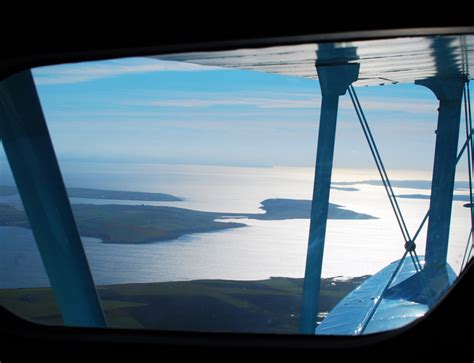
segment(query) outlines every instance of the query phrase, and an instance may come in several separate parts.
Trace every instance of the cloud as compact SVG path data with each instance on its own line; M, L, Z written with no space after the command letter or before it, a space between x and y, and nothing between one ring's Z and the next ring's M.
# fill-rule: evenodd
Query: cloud
M364 110L385 111L414 113L419 114L423 113L423 114L436 112L437 108L437 104L430 100L421 99L391 98L391 99L375 97L368 98L361 98L360 101L361 105ZM353 105L350 99L346 98L341 98L339 106L342 109L353 109Z
M96 130L101 129L108 130L113 123L115 133L126 129L135 134L137 129L153 132L167 128L173 128L190 130L192 129L201 130L222 130L231 132L260 129L269 131L288 130L306 130L313 131L317 130L318 122L317 120L313 122L311 120L305 121L262 119L257 120L239 119L230 121L224 120L221 121L191 118L187 120L171 119L159 119L151 121L137 120L107 121L97 119L93 120L87 119L76 119L70 120L66 123L62 122L52 122L57 130L61 130L67 132L72 129L87 129L92 127Z
M185 108L192 109L215 107L238 106L245 106L260 109L290 110L305 109L318 112L321 102L320 94L309 92L294 93L290 92L272 93L253 92L243 93L185 93L178 95L170 95L165 98L147 100L127 101L127 105L163 108ZM223 68L211 66L204 66L190 63L142 58L130 58L118 60L103 61L43 67L32 70L37 85L54 85L79 83L131 74L178 71L185 72L216 70ZM360 101L364 110L371 111L400 112L418 114L431 114L436 111L436 103L428 99L393 98L373 97L361 97ZM353 110L352 103L348 97L340 97L339 110Z
M319 110L321 102L321 96L309 93L296 95L291 93L285 94L280 94L264 95L257 93L253 96L245 96L233 94L226 94L210 93L208 94L201 94L197 97L193 94L186 96L187 95L174 96L171 98L163 98L152 100L141 100L126 102L130 105L163 108L201 108L233 106L246 106L261 109L304 109ZM418 114L432 114L436 112L437 106L436 102L424 99L387 98L377 97L365 97L360 99L361 104L364 110L369 111L400 112ZM346 97L341 97L339 105L339 110L353 110L353 106L351 100Z
M155 100L146 102L136 102L135 105L163 107L196 108L201 108L217 106L251 106L264 109L295 108L293 109L310 108L314 109L319 108L319 98L316 97L308 99L297 99L273 98L249 97L222 97L222 95L217 97L201 98L166 99Z
M37 85L46 85L69 84L79 83L97 80L98 79L114 77L128 74L132 74L173 71L187 72L198 71L204 71L222 69L218 67L204 66L188 63L150 59L135 59L131 59L93 62L52 66L37 68L33 70L34 79Z

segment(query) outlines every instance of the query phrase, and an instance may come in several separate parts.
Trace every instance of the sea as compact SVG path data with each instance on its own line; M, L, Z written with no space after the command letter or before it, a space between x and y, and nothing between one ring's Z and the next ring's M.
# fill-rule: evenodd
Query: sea
M148 282L181 281L203 279L245 280L260 280L275 277L303 278L305 268L309 226L309 219L299 219L272 221L266 220L238 219L248 227L185 235L175 240L138 244L105 244L97 238L81 237L94 280L97 285ZM270 198L311 199L315 168L281 167L255 167L122 163L96 163L71 161L60 163L66 186L131 191L166 193L181 197L184 201L172 202L127 201L73 198L71 203L168 205L202 211L237 213L262 213L260 202ZM331 190L330 201L350 210L374 216L378 219L356 220L328 220L322 272L323 277L347 278L373 274L402 256L404 241L383 186L360 182L366 180L380 180L376 170L333 169L333 181L350 183ZM2 226L0 230L0 288L39 287L50 285L30 229ZM470 211L462 205L466 202L454 201L453 207L448 261L455 272L459 272L470 229ZM415 233L429 206L429 199L399 198L399 204L411 235ZM431 180L431 172L397 170L388 172L391 180ZM0 185L11 185L13 181L7 170L8 166L3 162L0 174ZM424 255L426 236L426 224L416 241L418 254ZM428 189L394 188L396 194L430 194ZM0 197L0 203L11 203L21 209L21 201L18 196ZM459 189L456 194L467 194L468 190Z

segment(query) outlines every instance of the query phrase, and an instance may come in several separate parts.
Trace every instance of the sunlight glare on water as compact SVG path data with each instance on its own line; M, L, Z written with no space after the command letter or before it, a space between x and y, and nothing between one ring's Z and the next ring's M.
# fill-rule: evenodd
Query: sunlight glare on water
M215 232L184 235L174 241L140 244L104 244L96 238L83 238L88 259L97 284L210 279L258 280L274 276L303 277L304 273L309 225L309 219L267 220L243 219L225 219L224 221L246 223L247 227L223 230ZM311 199L314 173L312 168L250 168L207 166L165 165L117 165L83 164L63 165L67 185L73 186L169 193L184 198L182 202L127 202L136 204L169 205L196 210L241 213L262 213L259 202L270 198ZM355 212L368 214L378 218L365 220L328 220L322 277L369 275L375 273L403 255L403 240L383 187L375 185L351 184L356 190L331 189L331 201ZM31 232L14 227L1 227L2 239L2 275L11 277L2 279L3 286L43 286L47 284ZM458 272L465 243L464 231L469 222L469 214L460 202L454 202L449 260L454 270ZM412 236L429 207L429 200L399 198L399 203ZM334 169L333 182L350 182L378 179L374 170L360 170ZM392 173L394 179L429 180L427 173L397 171ZM426 237L426 225L417 240L419 254L423 254ZM394 188L396 194L423 194L426 190ZM106 200L76 198L72 202L108 204ZM32 261L27 272L13 261ZM20 243L28 247L20 252L13 244ZM113 201L119 204L124 201Z

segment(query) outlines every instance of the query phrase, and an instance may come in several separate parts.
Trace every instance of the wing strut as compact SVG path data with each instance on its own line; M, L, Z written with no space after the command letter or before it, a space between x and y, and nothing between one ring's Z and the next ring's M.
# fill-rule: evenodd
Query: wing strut
M0 82L0 136L33 233L47 274L66 325L79 326L106 327L105 319L74 218L50 137L32 76L30 71L22 71Z
M401 259L391 265L391 270L387 275L382 284L379 282L375 284L370 292L372 303L364 306L367 310L354 325L348 316L349 322L342 322L343 309L339 305L334 309L337 310L336 317L329 315L316 330L317 334L329 334L340 329L341 325L349 326L346 330L355 335L379 331L391 326L391 322L382 323L386 315L383 310L389 309L390 301L404 300L409 301L413 304L428 308L434 304L452 283L451 269L446 262L446 256L444 256L444 264L436 265L422 265L416 251L415 241L425 223L431 215L431 209L427 212L412 239L406 226L380 155L354 88L350 85L349 93L372 154L379 172L405 241L405 250ZM448 142L454 143L454 150L451 154L450 163L438 155L438 164L440 158L444 164L445 180L452 181L443 192L451 195L454 187L454 174L456 166L465 150L467 150L468 160L469 184L472 182L471 148L472 144L472 124L468 110L469 100L469 95L467 87L464 94L466 121L466 141L458 154L457 151L457 139L452 133L457 129L458 133L460 116L456 119L456 113L445 111L438 117L445 117L448 113L449 127L445 125L443 129L438 129L437 136L437 147L441 142L444 148ZM455 95L459 85L455 81L453 89L444 90L456 101ZM408 253L410 253L414 270L409 273L410 265L404 267ZM442 228L447 228L449 233L449 225L450 215L447 219L448 226L442 224ZM435 151L435 166L436 164L436 156L440 151L439 147ZM434 179L442 177L434 171ZM359 297L360 304L364 304L364 297ZM470 186L470 200L472 200L472 187ZM383 303L382 312L377 311ZM472 214L472 203L468 204ZM393 309L395 315L400 314ZM461 82L461 91L464 86ZM450 135L451 139L445 140ZM439 243L436 239L433 243ZM449 82L445 81L444 85Z
M320 282L329 202L329 198L334 150L339 96L345 94L350 84L358 80L359 64L348 62L355 57L350 48L336 48L332 45L322 45L318 50L316 67L320 83L322 99L318 139L314 186L313 191L309 237L303 291L300 324L300 333L314 334L316 326L316 321L319 305ZM339 54L338 65L324 66L325 54Z
M431 192L427 238L425 258L427 268L439 269L446 266L450 226L457 154L460 124L462 97L465 80L461 77L457 78L443 79L434 77L424 80L416 81L416 84L426 86L435 94L439 101L438 126L437 124L435 151Z

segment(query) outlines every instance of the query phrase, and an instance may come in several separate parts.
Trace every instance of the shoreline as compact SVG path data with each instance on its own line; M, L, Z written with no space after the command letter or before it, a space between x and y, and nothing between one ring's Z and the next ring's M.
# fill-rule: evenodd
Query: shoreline
M245 216L249 219L273 221L295 219L309 219L311 215L312 202L307 200L275 198L260 201L261 208L265 213L250 213L208 212L171 206L132 205L126 204L72 204L72 209L80 235L100 239L106 244L137 244L152 243L175 240L182 236L197 233L205 233L247 226L247 224L235 222L222 222L222 218L237 217ZM0 226L12 226L30 228L29 222L25 212L8 203L0 203ZM377 219L376 217L346 209L341 205L329 203L328 219L362 220ZM117 190L113 193L122 193Z

